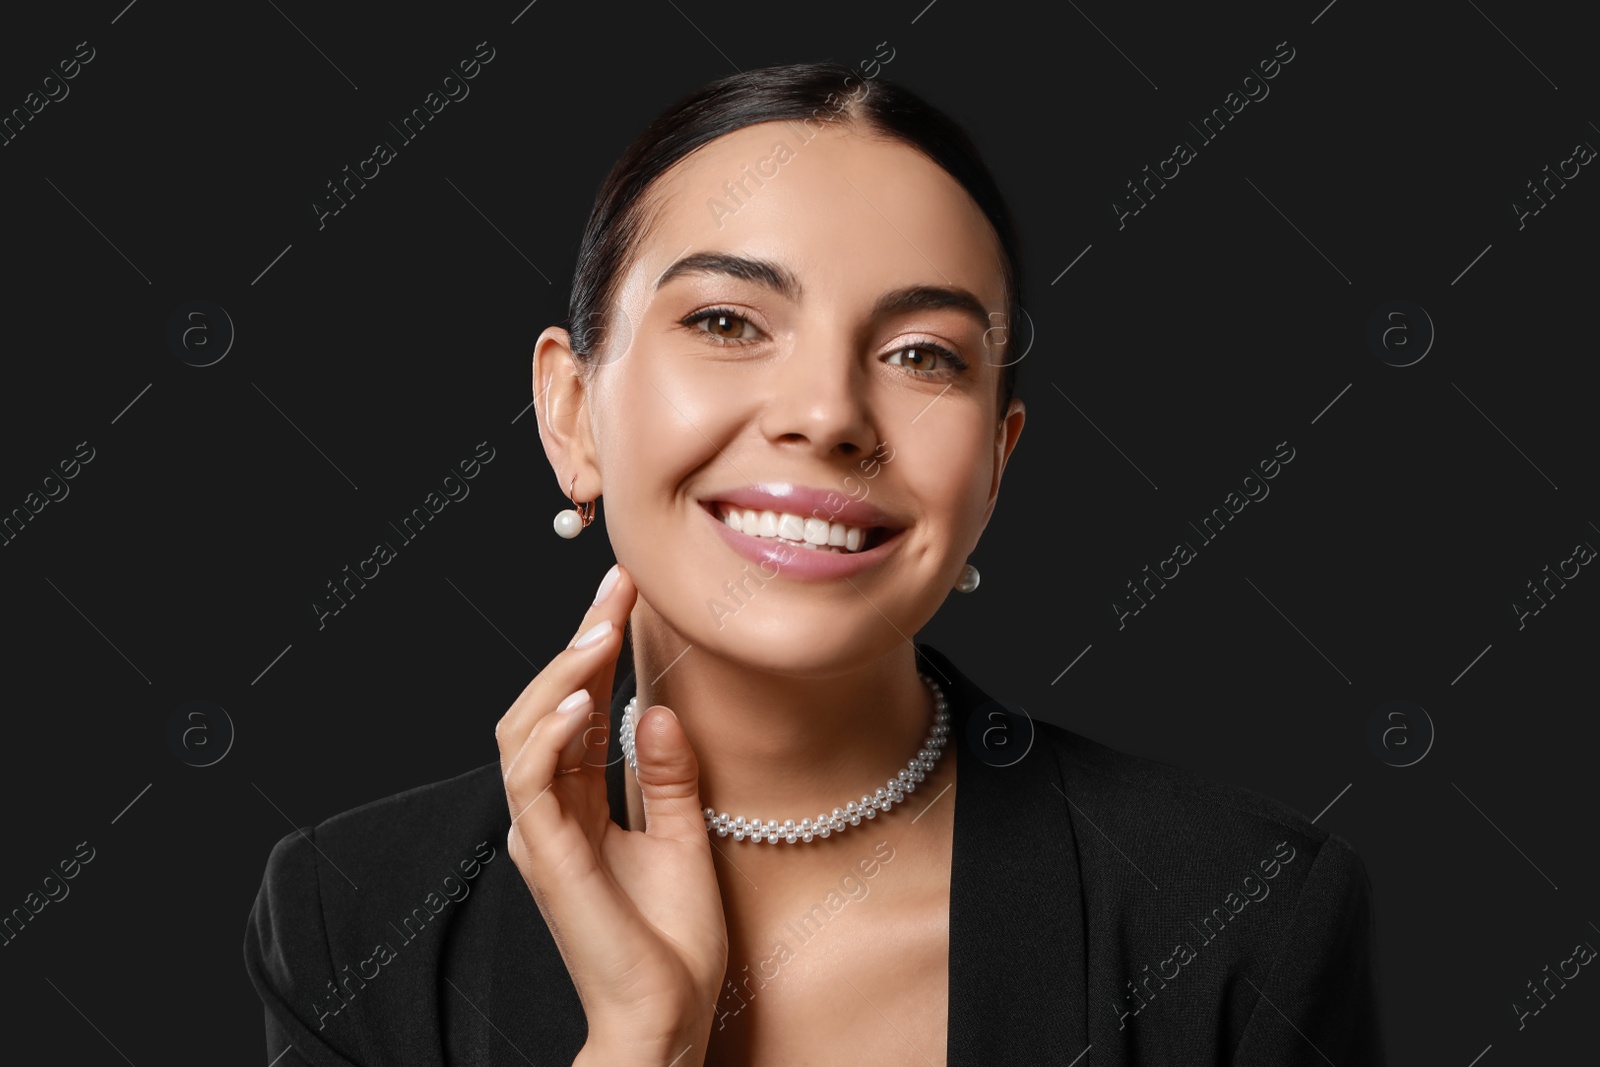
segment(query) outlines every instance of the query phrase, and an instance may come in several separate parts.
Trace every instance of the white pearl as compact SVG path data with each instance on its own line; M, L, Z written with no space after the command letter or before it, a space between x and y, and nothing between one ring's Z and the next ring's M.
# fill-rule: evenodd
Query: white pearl
M965 593L973 592L978 588L980 579L978 570L970 563L965 565L955 588L959 591Z
M554 521L555 532L563 538L570 539L576 537L583 527L581 515L573 508L559 512Z

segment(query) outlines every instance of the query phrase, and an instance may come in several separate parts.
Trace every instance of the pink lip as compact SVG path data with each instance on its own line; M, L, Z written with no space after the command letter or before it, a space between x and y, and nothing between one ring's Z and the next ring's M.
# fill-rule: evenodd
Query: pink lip
M769 483L762 487L744 486L702 497L700 501L709 508L719 501L747 509L792 513L804 517L810 516L864 528L880 526L898 529L900 525L877 509L850 498L836 490L824 490L784 483Z
M761 566L762 577L774 577L779 573L801 579L828 580L851 576L877 565L897 548L900 530L891 531L886 539L870 548L851 553L813 550L772 538L755 537L734 530L707 506L701 509L715 529L735 552ZM729 503L743 503L730 498Z

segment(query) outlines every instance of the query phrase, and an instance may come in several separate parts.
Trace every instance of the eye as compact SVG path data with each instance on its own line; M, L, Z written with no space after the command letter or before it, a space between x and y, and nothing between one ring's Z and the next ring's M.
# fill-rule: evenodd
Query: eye
M757 340L761 334L749 320L727 308L709 308L694 313L682 320L681 325L708 336L719 343L738 343Z
M944 376L954 376L967 369L967 362L947 348L927 342L918 342L899 349L889 355L886 360L889 365L905 367L916 378L934 378Z

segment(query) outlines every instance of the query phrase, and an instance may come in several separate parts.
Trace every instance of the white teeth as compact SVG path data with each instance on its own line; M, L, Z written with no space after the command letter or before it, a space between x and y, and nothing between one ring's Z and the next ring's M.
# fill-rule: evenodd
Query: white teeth
M805 517L789 513L780 513L768 510L741 509L721 504L718 509L726 526L751 536L782 539L820 550L860 551L865 543L867 531L862 528L825 520L815 516Z

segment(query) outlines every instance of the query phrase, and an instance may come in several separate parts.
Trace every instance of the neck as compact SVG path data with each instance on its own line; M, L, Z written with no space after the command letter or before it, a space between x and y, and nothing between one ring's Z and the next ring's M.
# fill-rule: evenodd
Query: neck
M875 791L906 765L921 747L933 722L933 697L918 673L916 650L906 641L884 656L834 676L806 678L768 672L721 657L702 647L693 647L641 600L630 619L639 712L657 703L673 709L691 743L699 765L699 787L703 805L731 815L765 819L810 818ZM629 775L630 795L637 788Z

